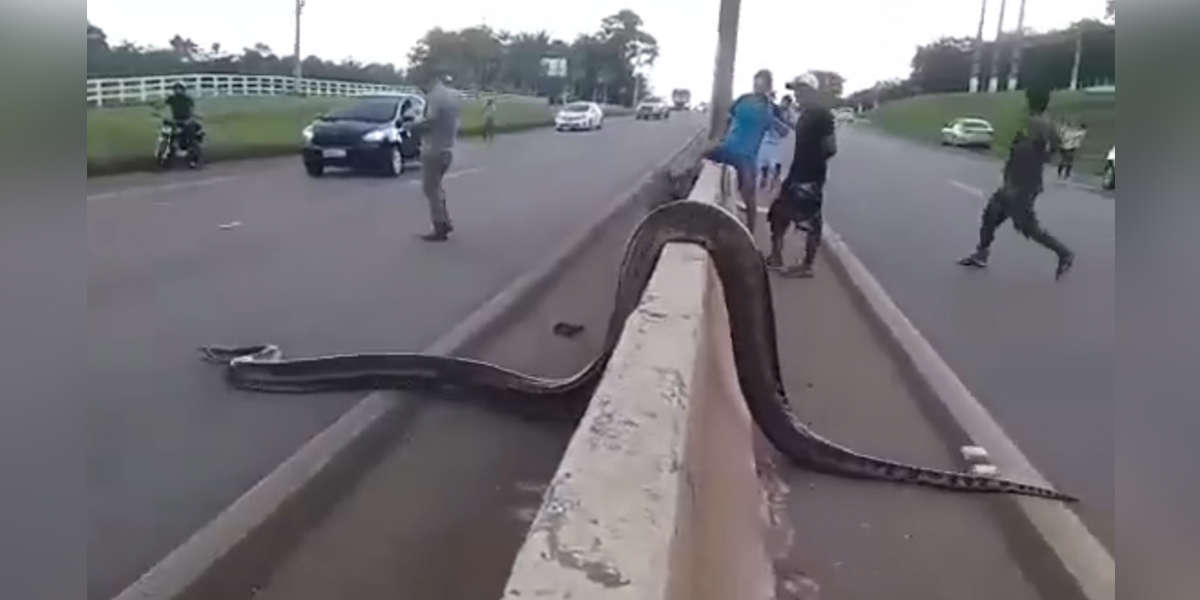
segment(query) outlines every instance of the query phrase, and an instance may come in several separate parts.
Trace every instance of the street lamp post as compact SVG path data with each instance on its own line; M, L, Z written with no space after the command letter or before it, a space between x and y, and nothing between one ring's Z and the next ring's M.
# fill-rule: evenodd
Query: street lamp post
M732 100L733 71L736 52L739 15L740 11L740 0L721 0L718 27L718 45L716 55L710 107L710 118L709 135L710 139L718 139L724 132L725 118Z
M1012 52L1011 64L1009 72L1007 90L1012 91L1017 89L1023 48L1023 26L1025 15L1025 8L1026 0L1021 0L1015 40Z
M1001 0L1000 10L997 25L997 32L995 42L993 47L991 72L989 78L989 91L994 93L998 91L999 81L999 68L1001 63L1000 50L1001 39L1003 34L1003 24L1006 6L1006 0Z
M294 77L294 87L297 94L299 94L301 90L302 67L301 62L300 44L301 26L301 16L302 10L305 4L305 0L295 0L295 26L294 49L294 58L295 62L293 71Z
M973 52L969 92L974 93L980 91L981 62L982 58L983 42L983 32L985 21L987 4L987 0L981 0L981 8L974 51Z

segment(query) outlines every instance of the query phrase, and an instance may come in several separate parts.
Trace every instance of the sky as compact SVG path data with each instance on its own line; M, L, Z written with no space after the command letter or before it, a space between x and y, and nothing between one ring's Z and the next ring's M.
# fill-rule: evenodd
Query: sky
M456 29L482 23L515 32L543 30L570 43L578 34L596 31L602 18L626 7L643 17L645 29L659 40L660 58L645 70L656 93L665 94L676 87L691 88L694 100L706 99L711 93L719 0L433 0L306 0L302 21L301 53L333 60L352 58L361 62L390 62L402 67L413 44L430 28ZM878 80L907 77L915 47L944 35L975 36L981 1L977 0L741 0L734 92L748 91L754 71L771 68L781 89L783 80L810 69L833 70L846 77L845 93L868 87ZM176 32L206 47L218 41L223 49L235 51L262 41L280 55L291 55L294 35L294 0L199 0L180 12L180 4L158 0L88 0L87 19L105 31L111 44L127 40L143 45L164 46ZM1060 28L1082 18L1102 18L1105 0L1027 0L1025 26L1040 31ZM989 0L984 39L994 39L1001 0ZM1020 0L1009 0L1003 26L1010 31L1016 27Z

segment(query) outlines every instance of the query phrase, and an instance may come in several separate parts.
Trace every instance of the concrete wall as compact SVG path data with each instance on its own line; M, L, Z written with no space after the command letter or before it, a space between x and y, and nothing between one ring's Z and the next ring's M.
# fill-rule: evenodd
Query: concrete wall
M753 425L736 382L722 292L707 254L696 246L671 244L665 249L638 309L629 317L611 363L571 441L518 556L505 589L504 598L642 599L685 600L771 598L774 582L764 542L766 512L756 474L752 445ZM705 166L690 199L711 202L719 198L719 170Z

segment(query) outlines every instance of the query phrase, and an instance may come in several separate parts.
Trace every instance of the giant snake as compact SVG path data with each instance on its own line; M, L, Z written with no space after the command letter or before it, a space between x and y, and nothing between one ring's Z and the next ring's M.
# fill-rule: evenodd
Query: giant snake
M509 370L487 362L455 357L413 353L353 354L285 360L277 347L269 345L231 347L207 346L200 349L207 360L226 364L228 379L237 388L268 392L316 392L346 390L407 388L447 384L546 400L566 399L598 382L614 350L628 316L638 307L665 244L676 242L694 244L706 249L719 275L728 315L738 382L751 416L766 438L781 452L802 467L834 475L914 484L956 491L1020 494L1074 502L1077 498L1057 491L1001 478L920 467L862 454L823 438L804 425L794 416L781 380L772 300L767 269L750 233L733 215L716 205L686 200L665 204L646 215L629 239L620 268L614 307L609 319L602 352L577 374L563 379L543 378Z

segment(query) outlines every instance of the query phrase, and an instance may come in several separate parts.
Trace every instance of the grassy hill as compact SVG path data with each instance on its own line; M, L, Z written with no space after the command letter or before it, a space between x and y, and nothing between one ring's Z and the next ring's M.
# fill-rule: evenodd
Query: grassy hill
M996 143L991 151L1000 156L1006 156L1008 145L1026 110L1025 98L1023 92L1006 92L994 94L971 94L965 93L926 95L890 102L863 116L884 131L933 144L940 144L940 130L945 123L956 117L979 117L990 121L996 129ZM1077 172L1100 173L1107 151L1115 144L1116 120L1116 100L1113 94L1089 94L1073 91L1058 91L1052 97L1047 114L1056 119L1082 120L1089 126L1089 132L1084 144L1076 159Z

